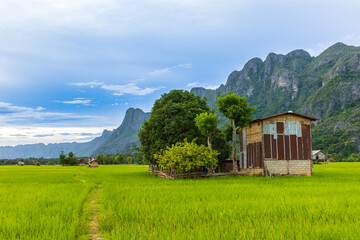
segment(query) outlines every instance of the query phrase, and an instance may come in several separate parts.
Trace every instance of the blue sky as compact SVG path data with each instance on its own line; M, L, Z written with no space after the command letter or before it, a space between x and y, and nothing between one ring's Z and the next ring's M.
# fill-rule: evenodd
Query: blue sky
M87 141L101 134L102 129L113 129L120 125L127 108L132 107L150 111L154 101L164 93L174 89L189 89L194 86L213 88L226 82L227 76L234 70L240 70L246 61L254 57L264 58L271 52L284 54L295 49L304 49L315 56L332 44L340 41L351 45L360 45L360 2L352 0L333 1L313 0L266 0L255 1L245 0L184 0L180 1L150 0L146 1L116 0L89 0L85 1L63 0L1 0L0 8L0 145L11 145L41 142L48 143L52 142Z

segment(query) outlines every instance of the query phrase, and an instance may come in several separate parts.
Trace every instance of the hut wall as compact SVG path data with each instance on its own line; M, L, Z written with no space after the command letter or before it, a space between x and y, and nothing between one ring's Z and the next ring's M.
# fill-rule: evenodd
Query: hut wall
M263 124L264 144L265 159L280 160L310 160L312 151L311 146L311 121L308 119L302 117L290 115L283 115L280 116L264 120Z
M262 157L263 153L262 140L262 135L263 129L262 131L263 126L261 121L257 121L250 124L244 129L243 133L246 137L246 141L243 137L243 141L239 143L239 144L244 146L240 148L240 160L244 159L243 160L241 165L241 168L245 169L250 168L262 168Z
M264 165L266 174L271 175L281 175L285 174L300 175L312 175L311 146L311 120L300 116L286 114L267 119L263 121L264 151Z

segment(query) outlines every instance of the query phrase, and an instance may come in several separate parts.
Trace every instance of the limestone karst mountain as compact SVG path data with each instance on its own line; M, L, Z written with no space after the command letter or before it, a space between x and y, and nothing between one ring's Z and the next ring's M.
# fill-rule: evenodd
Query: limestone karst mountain
M255 113L255 117L260 117L290 110L312 115L321 119L314 129L313 136L313 148L324 150L329 153L341 153L346 156L353 152L360 152L360 47L349 46L342 43L337 43L326 50L317 57L312 57L305 50L295 50L285 55L270 53L264 61L256 57L246 63L242 70L232 72L229 76L225 85L221 85L218 89L212 90L201 88L194 88L190 90L195 94L207 98L208 104L216 109L214 102L215 97L230 91L246 97L251 104L258 107Z

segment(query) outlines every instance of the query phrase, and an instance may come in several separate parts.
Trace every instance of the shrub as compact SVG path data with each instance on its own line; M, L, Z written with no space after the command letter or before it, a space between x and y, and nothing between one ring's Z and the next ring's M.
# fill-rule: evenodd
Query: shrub
M219 154L215 149L211 154L207 146L201 145L197 145L195 142L195 138L192 142L188 142L185 138L184 142L179 142L169 147L160 154L154 154L154 157L157 161L158 166L164 169L169 168L176 169L176 173L186 173L198 171L201 171L205 168L209 168L212 162L215 168L217 165L217 155Z

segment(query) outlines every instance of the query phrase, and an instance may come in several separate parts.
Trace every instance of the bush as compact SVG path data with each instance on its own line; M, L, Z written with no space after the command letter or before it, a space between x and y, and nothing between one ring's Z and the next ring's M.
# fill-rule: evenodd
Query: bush
M355 153L352 153L347 159L346 161L349 162L360 162L360 155Z
M154 157L157 161L158 166L164 169L169 168L176 169L176 173L187 173L192 172L201 171L205 168L210 168L211 162L212 162L215 169L218 161L217 157L219 153L215 149L211 154L207 146L201 145L197 145L194 139L192 142L188 142L185 138L184 142L179 142L171 147L167 147L167 150L162 151L162 154L154 154Z

